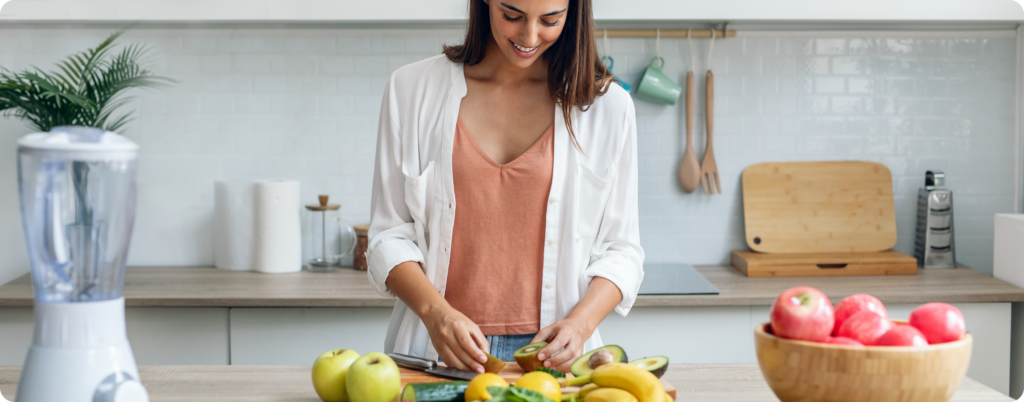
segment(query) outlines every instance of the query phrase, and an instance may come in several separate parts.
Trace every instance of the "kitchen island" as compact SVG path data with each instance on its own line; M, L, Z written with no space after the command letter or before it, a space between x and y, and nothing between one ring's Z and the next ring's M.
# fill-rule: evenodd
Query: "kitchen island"
M310 366L288 366L140 366L140 376L153 402L225 402L236 401L257 402L266 401L314 402L319 401L313 389L310 378ZM748 402L765 401L778 401L765 382L756 364L672 364L663 378L678 389L677 400L689 402L716 401ZM950 402L1006 402L1012 399L967 377ZM9 400L15 396L20 367L3 365L0 369L0 391Z
M309 364L323 351L344 347L364 353L381 350L394 299L376 295L364 272L345 269L328 275L306 272L274 275L218 270L211 267L129 267L125 280L128 334L139 364L226 365ZM756 363L753 345L753 327L768 320L768 307L782 290L799 285L813 286L825 292L835 302L853 293L871 293L886 304L892 318L906 318L914 307L925 302L948 302L962 309L975 340L972 362L968 376L1004 394L1009 391L1010 371L1011 303L1024 301L1024 290L969 268L921 271L914 276L747 278L729 266L698 266L698 271L722 292L714 296L639 296L628 318L613 314L599 326L604 343L621 345L633 356L666 355L678 363ZM5 347L0 349L0 365L21 365L32 337L32 293L29 275L0 286L0 337Z

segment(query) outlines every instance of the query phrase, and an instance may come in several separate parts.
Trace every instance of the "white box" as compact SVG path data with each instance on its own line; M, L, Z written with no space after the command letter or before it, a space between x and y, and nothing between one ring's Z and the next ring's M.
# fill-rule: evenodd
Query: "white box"
M996 214L994 225L994 247L993 276L1019 287L1024 287L1024 214Z

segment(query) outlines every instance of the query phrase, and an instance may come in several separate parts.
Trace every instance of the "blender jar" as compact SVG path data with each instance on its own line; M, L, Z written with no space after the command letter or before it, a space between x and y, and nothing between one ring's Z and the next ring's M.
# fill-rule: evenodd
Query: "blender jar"
M356 235L353 227L340 217L340 205L334 204L329 204L329 195L319 195L319 205L306 205L307 213L307 219L306 266L309 271L316 272L329 272L337 270L341 263L342 258L352 253L356 244Z

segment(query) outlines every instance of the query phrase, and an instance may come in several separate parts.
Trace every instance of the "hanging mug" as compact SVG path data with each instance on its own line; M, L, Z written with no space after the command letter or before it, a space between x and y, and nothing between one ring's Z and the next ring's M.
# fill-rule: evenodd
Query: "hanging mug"
M637 97L649 101L663 103L670 105L674 105L682 93L682 87L671 80L661 71L664 65L664 59L659 56L655 56L651 61L644 73L638 86Z
M613 72L614 60L611 56L603 56L601 59L602 64L606 67L609 72ZM617 77L613 76L618 84L626 91L629 92L631 91L631 86L623 80Z

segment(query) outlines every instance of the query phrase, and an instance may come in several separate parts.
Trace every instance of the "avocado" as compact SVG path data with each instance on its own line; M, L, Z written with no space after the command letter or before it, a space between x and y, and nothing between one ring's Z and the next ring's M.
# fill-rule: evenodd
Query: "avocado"
M513 357L525 373L534 371L539 367L543 367L542 361L538 359L537 354L549 344L546 342L537 342L525 346L514 352Z
M654 357L648 357L636 360L629 363L630 364L647 370L653 374L658 378L661 378L667 371L669 360L666 356L656 356Z
M628 360L626 353L620 346L614 345L609 345L595 349L583 355L574 361L569 370L577 377L588 375L597 367L604 364L616 362L627 362Z

